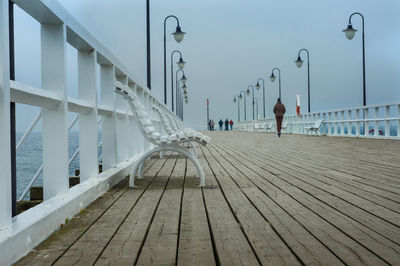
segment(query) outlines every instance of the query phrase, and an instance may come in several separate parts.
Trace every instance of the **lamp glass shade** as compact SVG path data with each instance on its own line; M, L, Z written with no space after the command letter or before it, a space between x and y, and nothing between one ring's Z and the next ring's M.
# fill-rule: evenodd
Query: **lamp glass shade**
M274 82L275 81L275 77L273 73L272 73L270 77L271 82Z
M187 95L187 91L185 89L184 94L185 98Z
M354 37L355 33L358 30L354 29L353 28L351 24L349 24L347 28L348 29L343 30L343 31L345 34L346 38L350 40Z
M185 63L187 62L183 61L182 56L179 61L178 60L177 64L180 69L183 69L185 65Z
M185 34L187 33L183 32L182 33L180 26L177 26L176 29L177 30L173 33L171 34L173 34L176 41L176 42L180 43L183 39Z
M184 84L182 87L182 88L185 92L187 89L186 85Z
M233 101L236 105L236 98L234 98Z
M255 86L258 91L260 88L260 86L258 82L257 82L256 86Z
M249 96L251 92L249 89L247 89L246 94Z
M186 104L188 104L188 100L186 98L185 103Z
M297 67L300 68L302 65L303 61L299 55L297 59L295 62Z
M242 100L243 98L243 96L241 94L239 97L239 100Z
M181 79L182 83L185 84L187 80L187 79L184 74Z

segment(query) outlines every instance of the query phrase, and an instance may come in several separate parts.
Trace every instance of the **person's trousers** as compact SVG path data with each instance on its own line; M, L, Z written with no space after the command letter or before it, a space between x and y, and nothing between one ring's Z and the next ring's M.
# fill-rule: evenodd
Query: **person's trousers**
M281 128L282 124L283 116L276 116L277 132L279 133L281 132Z

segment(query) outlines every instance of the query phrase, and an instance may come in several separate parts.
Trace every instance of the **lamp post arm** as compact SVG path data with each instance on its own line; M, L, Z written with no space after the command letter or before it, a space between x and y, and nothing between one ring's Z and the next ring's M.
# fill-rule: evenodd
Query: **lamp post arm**
M164 44L164 103L166 106L167 102L167 92L166 69L166 23L169 18L175 18L177 22L177 26L179 27L179 21L177 17L173 15L168 15L164 20L164 40L163 38Z
M279 68L275 67L274 69L273 67L272 73L274 73L274 70L278 70L279 76L279 98L281 98L281 72Z
M307 54L307 63L308 79L308 113L310 113L310 100L311 102L310 97L310 68L309 51L307 49L303 48L299 50L298 55L299 57L302 51L305 51Z
M366 83L365 64L365 40L364 21L364 17L361 13L357 12L355 12L351 14L349 18L349 24L351 24L351 20L353 15L358 15L361 17L362 21L362 44L363 62L363 104L365 107L366 103Z

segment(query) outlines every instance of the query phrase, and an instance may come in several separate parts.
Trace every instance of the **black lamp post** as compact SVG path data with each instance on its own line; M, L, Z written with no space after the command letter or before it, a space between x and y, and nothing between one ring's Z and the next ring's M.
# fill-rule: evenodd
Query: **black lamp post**
M233 101L235 105L237 102L238 106L238 122L240 122L240 108L239 95L235 95Z
M307 59L308 77L308 113L310 113L310 74L309 57L309 51L307 49L303 48L304 49L300 49L298 53L298 57L296 61L295 62L297 67L300 68L302 65L303 61L300 56L301 52L304 51L307 53Z
M183 69L186 62L183 61L182 57L182 53L178 50L174 50L171 54L171 98L172 108L172 112L174 112L174 94L173 77L173 65L172 60L173 62L173 57L174 53L179 53L180 55L180 59L177 63L179 69Z
M274 69L273 67L270 78L271 82L274 82L275 80L274 70L278 70L279 76L279 98L283 99L281 97L281 72L279 68L275 67Z
M251 87L252 91L252 107L253 111L252 109L253 120L255 120L254 105L255 105L254 98L254 87L251 85L249 85L247 89L246 93L249 97L251 91L250 90Z
M265 118L265 106L266 108L265 103L265 82L263 78L259 78L257 81L256 88L258 91L260 88L259 81L262 81L263 93L263 118Z
M173 15L168 15L164 20L164 103L167 104L167 95L166 68L166 22L168 19L169 18L175 18L177 22L177 25L176 30L173 34L176 41L179 43L183 40L185 32L182 32L180 26L179 21L177 17Z
M351 14L349 18L348 28L342 31L345 32L346 37L350 40L354 37L355 33L357 30L352 28L351 19L353 15L358 15L361 17L362 21L362 43L363 63L363 104L365 107L366 103L366 84L365 65L365 43L364 24L364 16L360 13L356 12L352 14Z
M244 95L244 121L248 120L247 119L246 112L247 114L246 105L246 91L242 90L241 89L239 96L239 100L242 100ZM242 94L243 92L243 96Z
M181 98L181 94L179 88L179 84L180 80L184 85L186 89L186 87L185 82L186 84L187 79L183 70L182 69L178 69L176 72L176 78L175 76L176 84L175 89L176 95L176 113L180 118L181 110L181 104L182 106ZM179 81L178 78L178 72L180 72L182 73L182 77Z

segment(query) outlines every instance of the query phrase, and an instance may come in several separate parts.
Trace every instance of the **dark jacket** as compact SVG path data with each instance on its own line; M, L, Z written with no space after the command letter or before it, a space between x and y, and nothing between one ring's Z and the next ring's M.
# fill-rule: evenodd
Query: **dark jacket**
M283 116L286 111L284 104L283 104L280 102L279 102L275 104L273 111L276 116Z

